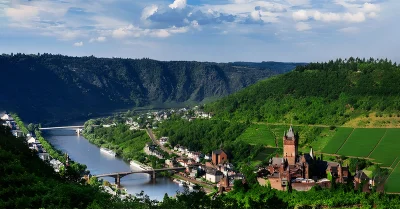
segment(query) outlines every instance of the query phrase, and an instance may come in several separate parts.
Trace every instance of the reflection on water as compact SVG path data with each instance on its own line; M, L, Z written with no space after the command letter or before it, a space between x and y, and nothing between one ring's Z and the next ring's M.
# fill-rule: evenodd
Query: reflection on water
M112 156L100 151L100 150L97 146L90 143L82 136L77 136L74 130L50 130L48 131L44 131L45 137L56 148L64 152L68 153L71 159L87 166L89 171L94 175L117 172L136 171L139 170L129 165L130 164L117 157ZM121 180L121 185L128 190L128 193L132 194L136 194L143 191L152 199L161 200L166 192L170 196L174 196L177 191L183 191L183 188L176 184L168 178L161 177L156 179L156 182L153 182L148 174L134 174L123 177ZM108 177L103 178L110 182L114 183L114 178Z

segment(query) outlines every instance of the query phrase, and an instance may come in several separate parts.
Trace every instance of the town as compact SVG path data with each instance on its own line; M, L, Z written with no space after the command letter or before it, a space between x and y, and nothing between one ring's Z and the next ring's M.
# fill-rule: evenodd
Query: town
M136 120L141 120L144 115L148 115L147 119L141 125L130 118L124 123L129 126L131 130L138 130L142 127L147 125L147 132L152 141L143 148L143 152L149 156L154 156L160 159L164 159L166 168L186 167L185 171L175 173L180 176L173 181L179 184L187 186L193 189L193 185L200 185L206 188L210 192L213 187L217 187L219 193L231 191L236 180L246 182L245 176L237 170L230 160L226 152L222 149L215 150L211 153L202 153L198 151L194 151L178 144L172 146L169 142L169 138L164 136L157 138L154 135L149 124L155 125L155 121L160 122L167 119L173 114L180 114L182 118L189 120L194 120L196 116L205 119L210 119L210 114L197 111L191 111L195 116L188 117L190 110L184 109L175 112L174 110L156 112L139 116ZM298 136L291 125L288 130L283 136L283 153L269 159L269 165L265 167L260 167L255 170L259 184L283 191L291 189L299 191L307 191L316 186L323 188L330 188L332 183L345 184L352 180L355 190L361 189L364 192L370 192L374 186L374 181L367 176L363 171L358 170L352 175L349 171L348 167L339 162L331 162L325 161L314 153L312 147L309 153L303 154L299 154L298 149ZM32 133L24 135L10 114L6 113L1 116L2 125L10 128L14 137L25 137L27 144L31 150L35 152L40 159L47 162L58 172L65 166L68 166L68 162L69 158L67 154L65 164L51 157ZM130 164L143 170L148 170L152 168L139 162L132 160ZM108 187L105 190L115 195L115 190ZM117 124L103 125L102 127L107 128ZM171 158L166 159L164 153L168 153Z

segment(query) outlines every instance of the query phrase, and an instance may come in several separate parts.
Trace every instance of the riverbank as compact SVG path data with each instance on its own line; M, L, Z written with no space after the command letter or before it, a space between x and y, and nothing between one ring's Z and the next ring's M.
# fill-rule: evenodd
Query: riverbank
M175 174L170 178L175 179L182 180L186 182L188 182L199 185L203 188L206 193L208 194L212 193L214 189L211 185L188 178Z

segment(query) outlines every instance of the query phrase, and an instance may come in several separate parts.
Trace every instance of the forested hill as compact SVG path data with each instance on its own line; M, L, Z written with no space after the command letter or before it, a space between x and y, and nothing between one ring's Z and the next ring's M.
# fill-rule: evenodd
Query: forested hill
M0 56L1 87L0 92L0 110L16 111L29 122L53 122L63 119L95 113L105 112L128 107L154 105L152 106L181 105L185 103L207 101L233 93L261 79L293 69L298 64L292 63L273 63L273 69L265 69L266 65L256 66L254 64L216 63L176 61L167 62L144 59L99 58L91 57L71 57L51 54L33 55L14 54Z
M340 125L354 118L361 117L368 117L369 113L374 113L378 116L399 117L400 105L400 68L397 64L387 60L349 58L344 60L340 59L323 63L311 63L305 66L298 66L294 71L261 81L236 93L226 97L205 107L210 111L214 112L218 117L228 119L264 121L272 123L291 122L301 124L323 124Z

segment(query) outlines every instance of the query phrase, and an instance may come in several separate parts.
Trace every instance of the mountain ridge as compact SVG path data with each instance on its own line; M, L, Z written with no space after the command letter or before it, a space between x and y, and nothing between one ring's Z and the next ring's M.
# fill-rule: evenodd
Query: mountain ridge
M160 105L184 105L190 103L213 100L228 95L256 82L260 79L283 73L303 63L273 63L273 69L266 69L269 63L259 63L260 67L249 66L245 64L222 63L187 61L159 61L148 59L98 58L92 56L88 57L75 57L47 54L29 55L19 54L0 55L0 66L1 72L4 77L1 90L0 109L18 112L26 121L33 122L51 123L70 118L83 117L116 110L126 108Z

